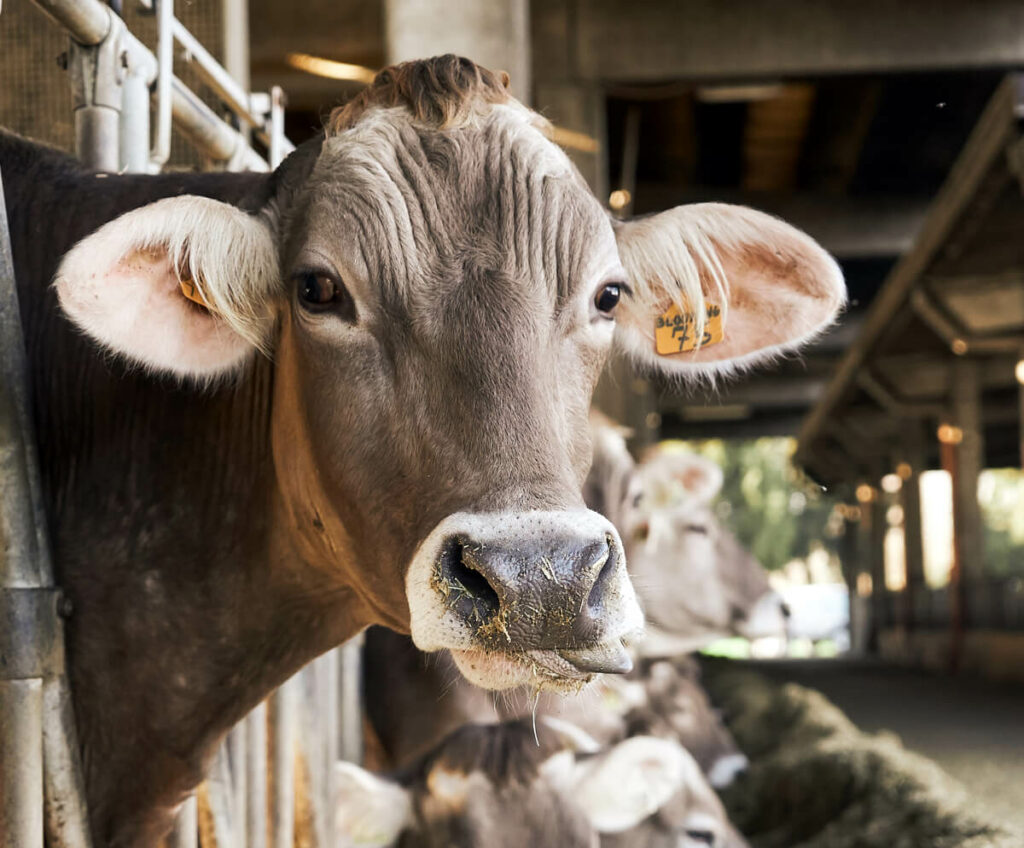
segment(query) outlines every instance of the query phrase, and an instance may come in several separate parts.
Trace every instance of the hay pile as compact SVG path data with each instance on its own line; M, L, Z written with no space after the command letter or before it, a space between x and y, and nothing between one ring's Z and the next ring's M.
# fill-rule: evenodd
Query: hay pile
M753 848L1022 848L1019 839L971 815L964 791L931 761L904 749L896 737L886 734L871 735L860 732L844 714L819 693L794 684L778 685L749 670L730 668L728 661L711 661L705 665L704 681L740 746L750 759L750 769L722 794L731 819L749 839Z

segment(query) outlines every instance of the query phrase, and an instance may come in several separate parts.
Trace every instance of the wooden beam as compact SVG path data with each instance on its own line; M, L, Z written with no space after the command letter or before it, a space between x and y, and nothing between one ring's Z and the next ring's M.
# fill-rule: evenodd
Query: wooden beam
M774 0L769 4L756 0L687 0L652 0L624 5L620 0L576 0L575 48L578 72L582 77L610 81L642 81L775 78L789 76L974 68L1009 67L1024 64L1024 8L1017 0L903 0L897 3L886 0Z
M996 90L932 206L913 250L898 262L870 307L861 334L843 361L822 399L805 421L799 437L798 462L806 446L818 438L831 414L843 399L868 357L878 353L877 340L883 334L897 312L905 307L908 295L940 250L966 209L982 181L996 162L1002 163L1006 146L1016 132L1013 114L1016 92L1013 78L1007 78Z

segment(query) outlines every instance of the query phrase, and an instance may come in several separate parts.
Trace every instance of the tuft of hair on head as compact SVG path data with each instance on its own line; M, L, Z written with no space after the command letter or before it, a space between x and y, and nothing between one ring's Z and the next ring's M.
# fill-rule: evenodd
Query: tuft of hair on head
M427 59L400 63L382 69L370 85L345 105L335 108L331 113L325 130L328 136L342 132L354 126L365 113L375 108L405 107L416 122L437 129L443 129L464 123L480 106L506 103L512 99L508 89L510 79L506 71L493 72L464 57L447 54Z

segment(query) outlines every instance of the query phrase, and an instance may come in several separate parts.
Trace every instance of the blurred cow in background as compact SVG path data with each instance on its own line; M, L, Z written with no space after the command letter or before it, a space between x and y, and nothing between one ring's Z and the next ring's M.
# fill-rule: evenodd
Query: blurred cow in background
M390 776L378 776L348 762L336 765L336 835L339 848L401 846L429 848L593 848L600 845L609 848L742 848L747 844L728 822L720 801L704 779L695 760L677 743L652 737L635 737L604 750L577 730L521 720L491 725L469 724L454 731L410 767Z
M633 459L624 441L627 432L601 416L592 415L591 424L594 458L583 492L588 506L609 518L618 528L626 549L627 565L646 617L646 635L636 648L643 656L671 656L692 652L723 636L742 636L746 638L785 637L788 610L780 595L771 588L764 568L721 523L712 506L722 487L723 473L716 464L700 455L660 446L648 451L639 465Z

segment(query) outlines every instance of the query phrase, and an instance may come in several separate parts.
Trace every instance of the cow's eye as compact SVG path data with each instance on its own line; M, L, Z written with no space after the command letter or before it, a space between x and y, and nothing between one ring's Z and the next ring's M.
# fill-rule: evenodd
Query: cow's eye
M325 306L335 301L338 295L338 285L335 280L326 274L320 273L306 272L299 275L299 294L303 303L313 306Z
M354 320L355 316L354 304L343 283L329 273L308 271L297 274L296 278L299 300L307 310L315 312L331 311L340 313L347 320Z
M708 527L704 525L694 524L688 524L684 527L684 531L688 533L693 533L703 535L709 535Z
M603 286L598 292L595 298L595 305L598 311L607 316L611 314L619 302L622 294L622 286L617 283L611 283Z

